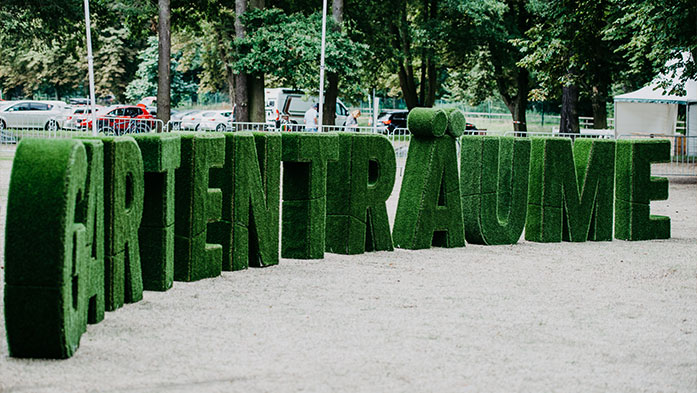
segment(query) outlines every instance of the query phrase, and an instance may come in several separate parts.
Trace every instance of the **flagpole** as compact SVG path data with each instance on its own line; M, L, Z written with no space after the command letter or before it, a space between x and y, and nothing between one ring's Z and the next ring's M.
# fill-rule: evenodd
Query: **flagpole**
M95 91L93 59L91 36L91 25L89 7L89 0L84 0L84 4L86 27L87 56L88 63L89 85L89 89L92 124L92 133L95 137L97 134L96 108L95 101Z
M325 52L326 30L327 1L328 0L323 0L322 26L321 49L320 79L319 96L319 119L318 130L322 132L323 119L323 115L324 83L325 61Z

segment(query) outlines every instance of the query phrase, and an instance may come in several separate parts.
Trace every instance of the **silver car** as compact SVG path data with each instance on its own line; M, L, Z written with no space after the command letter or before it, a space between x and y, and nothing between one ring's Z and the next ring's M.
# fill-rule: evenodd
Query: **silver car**
M0 111L0 130L7 129L44 129L50 131L55 131L62 128L66 115L66 103L59 101L15 101L4 103Z

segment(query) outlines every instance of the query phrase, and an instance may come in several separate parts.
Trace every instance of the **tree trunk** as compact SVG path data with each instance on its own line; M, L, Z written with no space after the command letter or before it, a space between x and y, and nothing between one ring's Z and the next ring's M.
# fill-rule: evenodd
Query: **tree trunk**
M516 79L517 87L517 93L514 101L515 103L514 108L512 111L514 131L526 132L527 130L526 112L528 100L529 86L529 74L527 70L522 68L517 68L518 74Z
M400 21L392 24L391 29L394 39L394 46L404 54L403 59L398 60L398 74L400 87L408 109L410 110L420 105L418 93L414 80L414 72L412 64L411 47L409 37L407 16L406 1L402 2L402 9L399 13Z
M248 75L248 110L249 120L252 122L261 123L265 123L266 120L265 115L265 104L264 75L261 74Z
M336 108L339 86L339 75L334 72L329 72L327 75L327 84L326 93L324 97L323 110L323 125L336 125ZM334 22L334 31L341 31L341 24L343 21L343 12L344 4L343 0L332 0L332 15Z
M248 93L248 82L247 74L243 73L235 74L235 121L240 122L249 122ZM235 35L236 39L243 39L247 33L244 25L239 17L247 11L247 0L235 0L235 13L236 15L234 24L235 28Z
M247 79L248 87L248 110L249 122L265 123L265 77L263 73L261 74L248 75ZM249 0L249 9L263 9L265 6L265 0Z
M606 103L607 99L607 88L603 86L593 86L592 91L591 99L593 114L594 124L593 129L607 129L607 107Z
M579 95L578 86L575 84L571 84L563 86L562 97L562 103L560 127L559 132L564 133L579 134L580 132L578 112L578 101Z
M171 81L170 71L171 63L171 47L170 0L158 0L159 15L158 24L158 78L157 101L157 118L162 120L165 128L170 119Z

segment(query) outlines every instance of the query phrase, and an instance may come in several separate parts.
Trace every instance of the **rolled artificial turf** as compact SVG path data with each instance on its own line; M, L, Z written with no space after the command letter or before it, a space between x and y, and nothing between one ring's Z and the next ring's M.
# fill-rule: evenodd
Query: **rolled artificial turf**
M455 138L461 137L464 133L466 129L466 120L464 114L459 109L453 108L449 108L444 110L448 117L448 125L446 131L446 133Z
M407 119L407 127L412 136L423 138L436 138L444 135L448 126L448 116L444 110L432 108L413 108L409 113Z

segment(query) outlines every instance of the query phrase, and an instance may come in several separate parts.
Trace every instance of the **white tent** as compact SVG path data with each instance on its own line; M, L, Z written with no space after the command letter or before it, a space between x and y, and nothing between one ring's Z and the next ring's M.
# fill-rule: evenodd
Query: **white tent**
M666 90L657 86L659 79L655 79L650 85L636 91L620 95L614 97L615 111L615 135L628 134L666 134L671 135L675 134L678 109L679 105L686 105L686 134L689 138L688 147L692 152L697 151L697 80L688 80L685 85L686 95L682 96L666 94ZM676 85L682 71L678 70L671 76ZM690 56L688 52L683 56Z

